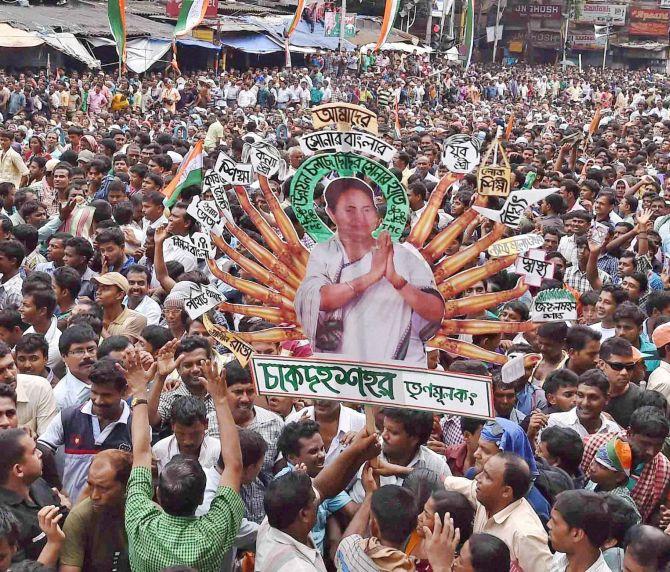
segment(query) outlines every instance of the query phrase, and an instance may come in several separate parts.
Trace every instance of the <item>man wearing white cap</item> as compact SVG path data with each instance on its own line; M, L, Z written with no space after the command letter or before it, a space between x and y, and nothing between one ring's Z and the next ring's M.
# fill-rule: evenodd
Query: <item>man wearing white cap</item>
M122 274L115 272L109 272L92 279L97 283L96 300L103 308L103 324L102 337L107 337L115 335L123 335L130 338L132 342L139 340L142 331L147 324L147 317L123 306L123 301L129 290L129 282Z
M652 338L653 343L657 348L660 359L660 366L650 374L647 384L647 389L656 391L664 395L670 403L670 323L666 323L659 326L653 331Z

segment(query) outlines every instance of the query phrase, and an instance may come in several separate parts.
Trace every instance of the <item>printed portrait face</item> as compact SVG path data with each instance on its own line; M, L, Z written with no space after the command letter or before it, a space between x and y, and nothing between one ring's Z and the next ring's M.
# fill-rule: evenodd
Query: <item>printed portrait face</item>
M368 239L380 222L378 212L374 203L372 190L364 182L354 179L344 178L333 181L328 187L325 192L327 207L327 213L336 226L341 237L346 238L362 240Z

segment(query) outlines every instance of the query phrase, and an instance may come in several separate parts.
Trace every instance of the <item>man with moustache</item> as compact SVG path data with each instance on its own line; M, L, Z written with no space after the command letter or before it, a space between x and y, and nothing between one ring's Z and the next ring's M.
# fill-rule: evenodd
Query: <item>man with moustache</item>
M329 465L342 451L345 446L341 443L347 434L360 431L365 425L365 415L343 405L337 401L331 400L320 400L316 399L313 405L292 414L287 418L287 422L315 420L319 427L319 432L326 448L325 462Z
M129 309L142 315L146 318L147 325L156 325L160 322L162 310L158 303L148 296L148 288L151 277L150 271L144 266L137 264L133 264L127 270L127 278L129 286L128 292L123 304Z
M109 449L129 451L133 448L130 432L130 408L123 398L126 390L126 379L117 367L118 361L110 358L103 358L94 364L90 376L90 399L82 405L64 409L54 418L47 430L40 438L40 442L49 446L55 452L60 446L65 446L63 478L64 488L70 499L76 502L87 483L89 467L97 452Z
M264 499L266 487L280 468L277 442L284 425L283 420L277 415L266 409L255 405L256 392L248 367L243 369L237 360L226 364L225 368L228 391L227 399L235 422L237 426L248 430L252 430L260 434L268 445L263 464L258 477L250 484L241 487L241 495L246 508L246 518L259 524L265 516Z
M487 459L474 481L459 477L446 477L445 488L464 494L475 508L475 517L473 527L474 533L488 533L499 538L508 546L513 564L512 569L528 571L551 570L552 556L548 546L548 538L540 520L530 504L524 497L531 484L531 473L525 460L516 454L508 452L501 452Z
M58 409L64 409L70 407L84 404L90 397L90 375L96 359L99 338L90 326L76 325L65 329L59 340L59 349L68 372L53 389Z
M304 466L309 477L313 479L321 472L325 465L326 455L323 439L319 431L319 424L314 421L308 419L298 422L293 422L286 424L279 438L277 445L283 456L290 464L276 475L277 478L293 470L297 466ZM318 505L316 522L311 532L316 547L323 555L326 532L326 526L328 517L341 511L349 521L354 515L358 507L347 493L343 491L335 496L324 500Z
M132 456L129 452L110 449L98 453L93 460L88 471L89 496L77 504L70 513L63 528L66 537L60 556L60 572L130 572L127 541L124 528L125 491L132 466Z
M165 426L170 423L170 414L174 401L183 396L192 396L204 402L207 412L207 435L218 438L219 430L215 415L214 403L203 382L203 373L202 366L205 361L212 358L213 353L208 340L200 336L186 336L178 340L172 340L164 345L158 352L156 357L157 365L157 375L149 397L149 416L150 424L154 427ZM176 369L181 382L176 388L170 391L162 391L166 378Z
M670 424L663 411L653 406L641 406L634 411L627 430L601 433L592 436L586 441L581 466L583 471L588 470L599 448L618 436L623 437L630 444L632 455L632 468L631 475L636 482L630 492L644 521L655 511L664 498L664 494L670 481L670 461L660 452L670 431Z

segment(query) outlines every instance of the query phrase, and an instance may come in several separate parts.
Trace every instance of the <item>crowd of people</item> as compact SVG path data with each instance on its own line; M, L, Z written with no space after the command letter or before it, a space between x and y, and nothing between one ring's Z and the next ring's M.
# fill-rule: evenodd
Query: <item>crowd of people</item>
M583 572L670 570L670 270L670 84L649 71L472 65L468 70L414 53L315 53L301 67L125 75L92 72L0 70L0 571L286 571ZM172 237L189 237L200 228L187 209L202 187L188 187L168 210L164 193L194 143L204 141L204 169L212 168L221 150L240 163L245 143L268 141L285 157L287 168L270 179L270 187L308 250L315 244L298 222L289 197L290 180L305 159L299 137L314 131L310 107L331 101L363 105L378 114L379 136L398 150L388 167L405 188L410 208L403 240L417 223L446 168L440 161L446 138L464 132L489 145L503 128L514 188L526 185L556 190L524 213L518 229L506 228L506 235L540 234L553 274L515 300L465 317L472 319L525 323L539 291L567 288L578 301L578 320L541 323L518 334L460 334L460 340L510 358L526 355L524 375L510 383L497 365L428 348L426 368L491 378L494 420L398 408L380 408L372 430L359 404L256 395L251 372L207 330L206 319L235 333L262 332L276 324L216 308L193 320L184 307L191 285L213 285L231 304L255 302L213 274L207 261L175 246ZM477 197L477 175L471 172L450 188L434 222L433 236L469 209ZM464 250L492 230L493 222L479 215L448 245L447 257ZM463 298L512 289L519 279L511 267L459 293ZM306 341L252 342L255 353L307 357L314 351ZM228 198L234 223L263 246L265 240L230 189ZM278 227L256 180L246 189L264 221ZM230 256L217 249L214 264L231 275L254 281ZM323 185L316 185L315 207L326 223ZM222 238L236 251L251 256L225 229ZM467 267L487 262L485 252Z

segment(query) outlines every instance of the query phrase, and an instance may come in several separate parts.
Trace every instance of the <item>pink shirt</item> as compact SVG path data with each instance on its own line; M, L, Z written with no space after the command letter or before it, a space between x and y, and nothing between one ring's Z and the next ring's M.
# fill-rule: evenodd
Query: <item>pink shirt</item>
M88 101L89 111L95 114L99 113L108 105L108 101L103 92L98 93L92 90L89 94Z

